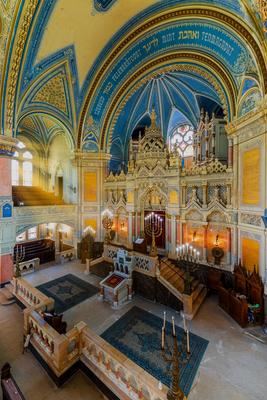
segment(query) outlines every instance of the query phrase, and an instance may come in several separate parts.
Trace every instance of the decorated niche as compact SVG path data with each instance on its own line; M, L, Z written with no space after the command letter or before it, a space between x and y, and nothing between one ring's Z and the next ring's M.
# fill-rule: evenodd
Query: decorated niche
M229 255L231 250L231 240L230 229L225 226L227 223L227 219L226 215L218 210L214 210L208 215L207 219L208 223L207 234L207 261L214 264L219 265L223 262L225 264L230 261L229 256L227 259L227 255Z
M187 224L183 224L183 243L189 243L200 251L202 251L202 250L205 245L205 238L204 240L205 235L204 234L205 230L205 226L202 225L197 223L192 223L188 222Z
M120 208L117 213L118 213L116 231L117 229L117 238L119 243L126 244L128 239L128 218L126 210L122 208Z
M152 188L147 191L144 201L144 207L146 210L153 209L158 209L166 206L166 200L162 193L155 187Z
M203 215L197 210L191 210L185 215L185 219L188 221L203 221Z
M227 259L227 255L230 251L230 235L229 228L224 228L219 225L215 225L209 224L207 231L207 262L218 264L222 263L226 263Z

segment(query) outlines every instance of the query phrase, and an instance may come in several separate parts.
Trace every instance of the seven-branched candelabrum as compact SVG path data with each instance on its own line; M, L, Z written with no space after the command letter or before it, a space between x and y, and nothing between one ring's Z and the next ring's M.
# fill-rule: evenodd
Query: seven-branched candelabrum
M185 281L184 293L188 295L191 295L192 290L191 289L191 281L190 268L190 264L192 264L192 268L193 270L198 267L196 266L199 264L200 258L200 252L198 251L192 246L187 243L180 246L176 248L177 254L177 262L182 261L185 263L186 270Z
M17 245L16 248L15 267L15 277L17 278L21 276L21 272L19 266L20 262L22 262L24 260L25 256L25 247L24 247L21 245Z
M145 217L145 223L144 225L145 233L152 239L151 244L150 252L150 256L155 257L157 256L157 249L156 245L155 240L156 237L160 237L163 231L163 219L157 214L153 212L150 213L150 214Z
M172 379L170 388L167 394L167 400L182 400L186 399L186 398L179 384L180 374L180 370L182 365L187 363L190 356L190 343L189 332L186 326L185 318L183 315L184 326L184 330L180 344L177 339L175 325L174 321L174 317L172 317L172 330L171 335L173 342L173 350L171 350L167 340L166 331L166 314L164 311L164 317L162 329L162 338L161 343L162 357L167 363L171 364L172 370Z
M109 244L111 239L110 234L111 229L113 225L113 214L107 209L103 211L102 216L102 224L105 230L105 235L104 242L105 244Z

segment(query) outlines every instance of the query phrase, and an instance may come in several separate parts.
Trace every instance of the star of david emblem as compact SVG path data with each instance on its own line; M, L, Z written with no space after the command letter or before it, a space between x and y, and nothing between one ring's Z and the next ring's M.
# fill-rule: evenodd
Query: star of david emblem
M57 293L58 294L68 294L72 295L73 294L72 291L72 286L70 285L65 285L63 286L59 284L58 286Z

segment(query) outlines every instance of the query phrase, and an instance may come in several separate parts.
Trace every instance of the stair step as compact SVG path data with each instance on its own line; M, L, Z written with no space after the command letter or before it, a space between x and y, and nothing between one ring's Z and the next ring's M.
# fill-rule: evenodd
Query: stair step
M198 296L201 292L204 286L205 285L199 284L198 285L192 292L194 293L192 293L193 297L193 301L195 301L196 300Z
M202 289L199 294L195 301L193 303L193 316L195 316L201 305L204 301L207 294L207 288L203 285Z
M161 274L165 279L169 281L172 277L176 275L176 272L170 269L163 271L163 273Z
M194 278L191 282L191 288L192 292L195 291L199 284L199 281L195 279Z

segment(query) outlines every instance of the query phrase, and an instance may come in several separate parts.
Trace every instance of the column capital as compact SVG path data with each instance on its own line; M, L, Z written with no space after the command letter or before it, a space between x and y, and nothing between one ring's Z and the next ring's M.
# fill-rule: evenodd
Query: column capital
M79 151L81 150L75 150L74 153L73 163L79 165L83 166L87 166L93 163L94 165L96 164L100 165L104 163L106 163L110 160L111 156L110 154L103 152L94 153Z

